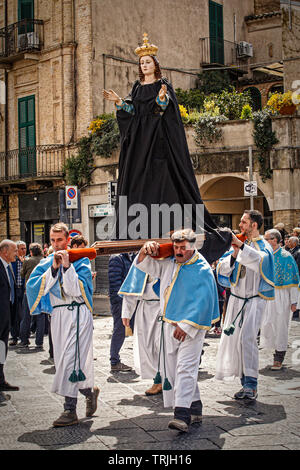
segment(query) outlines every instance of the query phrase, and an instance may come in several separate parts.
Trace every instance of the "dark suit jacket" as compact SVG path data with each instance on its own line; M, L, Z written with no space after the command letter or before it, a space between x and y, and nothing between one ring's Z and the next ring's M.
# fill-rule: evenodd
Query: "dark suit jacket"
M7 348L11 319L13 307L10 301L10 286L7 274L1 259L0 260L0 297L1 301L0 308L0 338L5 344Z

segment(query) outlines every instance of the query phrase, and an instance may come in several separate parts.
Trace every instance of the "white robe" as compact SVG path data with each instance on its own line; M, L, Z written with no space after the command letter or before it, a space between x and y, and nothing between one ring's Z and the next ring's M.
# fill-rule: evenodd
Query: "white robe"
M244 320L241 329L239 325L240 316L235 324L235 332L229 337L223 332L221 337L216 360L216 371L215 378L219 380L228 379L241 378L244 373L245 376L258 377L259 362L259 354L257 342L257 337L261 324L262 316L266 306L267 300L260 297L255 297L247 302L245 308ZM244 277L239 279L237 285L231 288L232 293L244 298L257 295L261 276L259 267L262 257L266 256L266 253L255 249L255 245L251 241L251 245L244 245L243 250L239 250L237 261L242 265L246 267L246 273ZM228 302L224 325L225 329L231 324L243 305L244 301L231 295ZM231 256L228 256L220 262L218 269L220 273L225 276L229 276L234 268L234 264L231 268L230 263Z
M92 388L94 384L93 353L93 319L91 311L85 305L81 305L79 319L79 335L80 365L81 369L86 377L86 380L74 383L68 380L74 368L75 349L77 325L77 307L69 311L67 307L62 307L54 308L51 317L51 332L53 344L54 361L56 371L51 391L60 395L77 398L78 389ZM78 277L72 263L69 269L64 273L62 269L62 287L65 295L65 299L59 299L50 292L50 300L52 306L64 304L69 304L75 301L79 303L84 302L78 281ZM46 278L44 295L48 293L51 288L56 282L57 278L52 276L51 267L46 272ZM76 372L78 372L78 359L77 357L76 368Z
M159 297L153 291L153 286L156 281L149 276L142 296L126 295L123 296L122 311L122 318L127 318L131 319L135 310L133 347L134 359L134 366L137 373L143 379L153 379L157 372L160 338L161 322L159 322L160 310L160 306ZM136 307L138 300L139 302L137 308Z
M263 318L260 337L260 346L267 349L267 348L274 349L278 351L286 351L288 346L288 338L289 328L292 316L291 305L297 303L298 295L299 292L297 287L287 287L283 288L275 288L275 299L267 303L267 306Z
M200 394L197 381L198 375L199 364L206 330L197 328L184 322L178 322L178 326L187 333L184 341L179 341L173 337L175 327L170 323L164 321L165 358L164 362L163 351L161 351L160 360L160 372L163 384L166 376L172 386L172 390L163 390L164 407L179 407L190 408L192 402L200 400ZM155 260L147 255L141 263L137 264L137 256L134 261L135 265L141 270L156 278L160 278L161 288L161 293L165 292L166 288L170 285L176 270L176 265L171 259L161 260ZM161 311L164 312L164 297L162 294L160 298Z

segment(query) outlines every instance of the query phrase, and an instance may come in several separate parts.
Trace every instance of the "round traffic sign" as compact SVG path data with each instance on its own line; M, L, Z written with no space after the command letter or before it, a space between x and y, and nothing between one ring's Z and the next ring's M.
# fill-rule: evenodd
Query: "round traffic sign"
M76 195L76 189L71 187L72 188L68 188L67 192L67 196L71 199L74 199Z

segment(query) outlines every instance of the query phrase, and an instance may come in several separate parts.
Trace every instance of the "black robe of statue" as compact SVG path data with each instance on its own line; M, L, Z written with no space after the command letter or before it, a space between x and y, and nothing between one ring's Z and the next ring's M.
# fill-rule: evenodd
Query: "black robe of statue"
M149 218L148 226L149 230L147 238L151 238L151 204L161 204L165 203L170 206L175 203L183 204L192 204L194 209L196 204L203 204L192 166L184 129L175 93L172 86L166 79L162 78L155 83L143 85L138 81L134 83L131 93L124 101L134 106L135 114L133 115L122 109L117 111L117 118L121 136L121 149L119 161L119 172L116 209L116 219L117 223L116 236L123 239L129 238L127 231L128 225L132 219L127 216L128 222L127 227L118 223L119 209L119 196L127 196L127 206L137 203L143 204L148 208ZM200 251L209 263L217 259L229 248L231 241L231 233L217 228L205 207L204 212L204 227L206 239L204 245ZM164 113L156 101L157 97L162 84L166 84L169 97L169 103ZM192 228L196 231L195 210L192 217ZM173 229L180 229L181 227L169 227ZM158 235L163 236L164 232Z

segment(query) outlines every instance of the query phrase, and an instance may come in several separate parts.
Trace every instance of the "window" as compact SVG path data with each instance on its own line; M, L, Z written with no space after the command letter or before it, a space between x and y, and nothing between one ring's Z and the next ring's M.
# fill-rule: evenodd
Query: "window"
M18 21L26 20L33 20L34 18L34 0L18 0ZM19 27L18 35L33 32L34 30L32 21L29 21L29 22L20 26Z
M35 95L18 99L18 120L19 142L19 173L22 175L31 175L36 173L36 160L35 147L36 143L35 136L36 136L35 129Z
M223 25L223 6L211 0L209 0L209 21L210 43L210 62L224 65L224 48Z
M254 87L249 87L245 89L244 92L249 91L251 96L252 104L252 109L255 111L261 110L262 109L261 98L261 94L258 88Z

